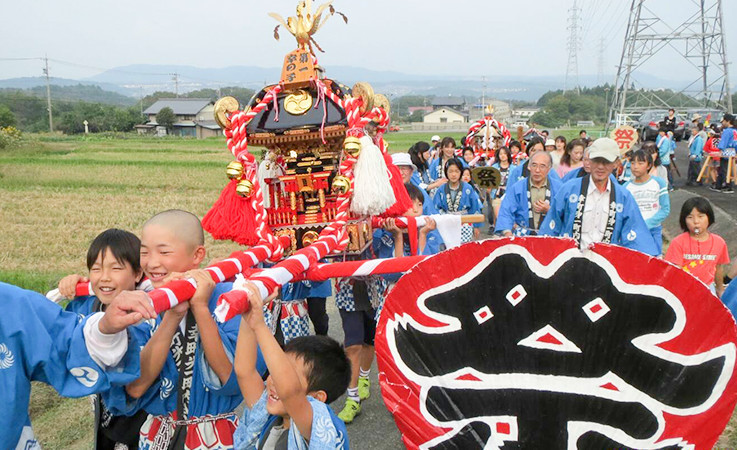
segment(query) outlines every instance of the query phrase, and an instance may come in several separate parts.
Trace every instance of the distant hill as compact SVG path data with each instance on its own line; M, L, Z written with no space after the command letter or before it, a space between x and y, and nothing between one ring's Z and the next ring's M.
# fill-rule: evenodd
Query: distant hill
M72 102L81 101L91 103L99 103L117 106L133 106L137 101L137 99L114 92L104 90L98 86L77 84L68 86L50 85L52 99ZM42 97L46 96L46 86L37 86L28 89L24 89L25 92L35 96Z
M487 76L484 82L480 76L464 76L463 70L456 76L444 76L432 74L409 74L391 71L384 71L348 66L328 66L325 73L328 77L350 85L358 81L369 81L377 91L393 96L410 95L444 95L481 97L484 90L488 98L534 102L546 92L561 89L564 83L564 75L502 76ZM68 80L54 79L54 84L63 85L83 84L100 86L104 90L138 98L142 95L149 95L157 91L174 91L173 74L178 74L179 92L184 93L208 88L215 89L226 86L238 86L257 90L277 80L281 71L280 67L232 66L220 68L205 68L183 65L162 65L140 64L117 67L82 80ZM667 80L644 73L636 77L642 87L653 89L669 88L677 90L690 82ZM46 84L42 78L18 78L11 80L0 80L0 87L14 87L27 88ZM590 87L600 84L595 75L580 75L580 85ZM615 76L607 74L602 81L612 83Z
M62 86L75 86L81 84L86 85L97 86L106 91L114 92L126 96L135 97L139 95L139 89L129 88L112 83L96 82L82 80L61 78L51 77L51 85ZM19 77L21 78L0 79L0 89L7 88L28 89L39 86L46 87L46 81L44 77Z

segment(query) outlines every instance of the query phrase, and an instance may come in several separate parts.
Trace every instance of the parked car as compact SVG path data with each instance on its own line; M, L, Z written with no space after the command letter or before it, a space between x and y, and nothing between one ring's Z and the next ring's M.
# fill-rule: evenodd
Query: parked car
M708 109L704 108L702 109L690 109L686 111L686 114L688 122L691 123L695 115L698 114L702 117L700 120L703 124L710 115L710 123L718 123L723 116L724 112L716 109Z
M648 140L654 141L658 134L661 123L668 113L668 110L648 110L642 113L639 119L637 128L641 138L643 141ZM688 138L688 128L684 119L681 115L676 114L676 127L674 131L674 136L677 141Z

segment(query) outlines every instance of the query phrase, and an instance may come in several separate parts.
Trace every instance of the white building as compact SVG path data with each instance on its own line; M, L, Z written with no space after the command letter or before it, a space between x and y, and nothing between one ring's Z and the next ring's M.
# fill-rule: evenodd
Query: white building
M442 107L424 115L423 118L423 123L433 124L456 123L466 123L468 120L468 114L457 111L449 107Z

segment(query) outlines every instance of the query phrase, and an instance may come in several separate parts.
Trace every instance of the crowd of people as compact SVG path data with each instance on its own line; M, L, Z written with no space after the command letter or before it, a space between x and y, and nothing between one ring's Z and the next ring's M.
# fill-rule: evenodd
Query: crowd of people
M552 139L546 130L529 132L523 142L513 141L507 146L499 145L491 152L474 152L473 143L456 150L456 163L446 145L451 140L434 135L432 145L420 141L409 149L413 166L412 183L434 196L435 205L447 204L448 193L442 187L450 184L450 190L455 186L448 177L442 178L438 166L462 167L470 173L474 167L490 165L500 171L499 187L484 191L476 187L471 176L464 179L478 196L478 201L486 210L492 236L516 236L545 235L573 237L583 249L596 242L613 243L668 260L694 275L719 295L724 291L724 281L736 274L728 271L729 260L725 240L708 230L714 222L713 208L707 199L699 197L686 201L681 209L679 219L683 234L673 237L664 256L662 223L669 216L676 145L672 130L674 125L672 109L661 123L661 129L656 141L644 141L627 152L621 152L619 145L610 138L590 139L583 129L570 143L563 135ZM725 113L719 125L706 126L698 115L694 116L688 142L689 156L688 185L704 184L698 179L700 172L712 179L711 189L723 193L731 193L731 181L728 176L729 159L734 157L737 140L734 115ZM477 213L475 196L463 213ZM707 155L712 160L707 167L701 167ZM454 212L438 208L439 213Z
M58 290L70 300L64 312L51 302L4 284L0 289L7 298L21 298L40 315L55 317L38 326L48 332L48 341L39 351L42 369L15 364L7 355L21 355L30 344L19 341L0 360L24 379L51 382L63 395L95 395L95 448L194 449L202 447L251 449L348 448L347 424L354 422L371 394L370 373L374 358L374 336L385 296L400 274L336 280L334 288L344 336L342 344L329 337L326 300L333 295L333 283L303 281L289 284L265 299L249 285L251 309L241 317L220 324L212 317L219 295L232 288L232 283L213 283L211 276L199 268L207 256L202 226L195 214L171 209L155 215L143 225L140 236L119 229L104 230L91 244L86 257L88 275L71 274L60 281ZM457 146L454 138L434 136L431 143L419 142L391 157L401 174L412 204L405 217L479 214L485 211L490 234L497 237L548 235L574 238L582 249L599 242L616 244L659 257L663 257L663 222L670 213L669 177L674 148L667 130L654 142L645 142L625 155L611 138L589 139L585 131L569 142L563 135L551 140L545 130L480 155L470 146ZM664 257L721 294L731 273L726 241L709 230L715 221L713 208L704 197L692 197L683 204L678 218L683 233L671 238ZM374 232L373 244L362 258L384 258L434 254L446 248L435 219L428 217L417 230L408 229L389 218ZM695 122L689 146L689 183L696 182L700 162L709 148L719 149L718 161L735 153L734 116L724 115L719 143L716 130ZM160 287L177 278L197 282L193 298L158 316L149 309L145 290ZM0 438L0 448L24 446L35 441L25 412L26 420L0 419L9 432ZM491 165L500 173L500 182L491 190L474 184L473 168ZM461 242L480 239L483 223L463 224ZM79 282L90 282L93 295L75 298L75 288ZM716 187L729 183L722 174L723 160L714 170ZM337 415L328 405L345 394L345 403ZM85 389L71 389L70 376L81 382ZM235 410L243 403L245 410L238 418Z

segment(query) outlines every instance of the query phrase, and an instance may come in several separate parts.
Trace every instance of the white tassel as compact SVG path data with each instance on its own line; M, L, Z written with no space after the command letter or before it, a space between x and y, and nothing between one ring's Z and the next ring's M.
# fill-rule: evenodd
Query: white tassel
M259 165L258 174L259 185L262 189L264 208L271 208L271 200L270 185L264 181L267 179L274 179L284 174L276 160L276 155L270 152L263 161Z
M381 214L395 203L396 199L390 183L388 169L380 150L368 136L360 137L361 151L354 169L354 191L350 209L353 213L364 216L371 216Z

